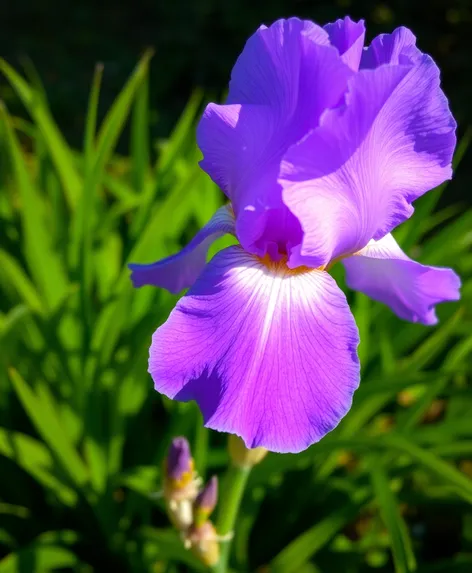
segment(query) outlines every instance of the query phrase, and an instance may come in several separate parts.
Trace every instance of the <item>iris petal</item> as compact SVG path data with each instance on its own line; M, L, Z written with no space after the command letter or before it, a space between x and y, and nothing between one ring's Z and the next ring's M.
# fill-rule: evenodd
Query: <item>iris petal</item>
M390 34L381 34L375 38L367 49L363 52L360 67L363 69L372 69L384 64L405 65L420 63L422 54L416 46L416 38L410 30L404 27L399 27Z
M300 72L302 62L303 38L314 44L329 46L329 40L328 33L321 27L309 21L300 20L296 18L278 20L268 27L263 25L249 38L232 71L228 97L228 103L251 104L263 104L276 108L281 115L288 115L292 113L297 103Z
M298 452L317 441L334 428L350 408L353 393L359 382L359 365L357 356L358 332L344 295L327 273L315 270L304 272L289 271L284 264L265 264L239 247L229 247L215 256L186 295L180 300L167 321L154 335L150 354L149 369L157 390L174 399L183 401L196 400L202 411L207 427L240 435L249 447L262 446L276 452Z
M459 300L460 279L451 269L426 266L411 260L399 247L392 235L389 234L379 241L373 241L359 253L342 261L346 269L346 280L349 287L362 292L374 299L388 305L400 318L429 325L437 322L435 311L435 305L442 302Z
M356 252L365 246L372 238L380 239L413 213L412 201L451 176L451 163L455 142L455 124L444 95L439 86L439 70L429 56L422 56L419 65L383 65L373 70L362 70L350 79L346 107L325 111L320 127L315 129L301 142L289 149L282 164L281 175L284 202L300 221L304 234L303 243L290 261L293 266L300 264L324 265L338 256Z
M265 254L270 243L278 244L282 228L286 244L294 244L300 241L300 227L283 202L281 195L282 190L277 181L281 160L287 149L318 124L324 109L337 105L346 90L348 78L354 73L341 59L338 50L329 44L328 33L313 23L292 19L279 21L268 28L260 28L248 41L233 70L227 105L210 104L206 109L197 129L197 140L204 157L200 165L221 188L231 200L235 211L237 236L246 250L261 256Z
M329 34L330 43L338 49L342 59L352 70L357 71L360 63L364 45L365 31L364 21L354 22L347 16L343 19L338 19L336 22L327 24L323 27Z
M226 234L234 234L234 218L230 209L226 205L218 210L207 224L203 227L186 247L176 254L151 264L128 264L132 272L131 279L135 287L150 285L163 288L175 294L192 285L205 266L207 253L210 246L214 241Z

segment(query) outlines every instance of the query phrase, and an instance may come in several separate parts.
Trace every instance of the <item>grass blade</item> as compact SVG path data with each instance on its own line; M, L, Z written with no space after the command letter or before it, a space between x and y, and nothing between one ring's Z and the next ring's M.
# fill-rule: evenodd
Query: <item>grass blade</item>
M20 98L42 134L61 180L70 209L74 209L80 196L82 188L82 182L76 170L70 150L60 131L52 118L43 98L4 60L0 57L0 69Z
M137 193L143 193L145 178L149 168L150 160L149 137L149 77L145 76L137 91L134 107L131 128L131 145L132 165L133 169L132 174L133 184Z
M0 428L0 454L10 459L14 462L48 490L55 494L60 501L67 507L71 507L75 505L77 501L77 495L75 491L61 481L58 477L57 467L51 454L45 445L28 435Z
M16 259L7 252L0 248L0 268L3 270L0 274L0 283L7 292L11 287L23 302L32 310L39 313L44 313L44 305L37 290Z
M375 498L378 504L383 521L389 532L396 573L410 573L416 571L416 561L412 546L412 543L406 525L401 516L398 504L392 491L386 474L382 466L382 458L372 456L369 460L370 472Z
M431 452L417 446L405 437L391 433L390 435L383 437L381 441L389 447L400 450L425 467L434 473L452 487L456 492L460 496L470 503L472 503L472 480L467 477L450 464L442 460Z
M30 270L44 297L50 307L54 308L61 302L66 293L67 280L59 258L53 250L44 216L44 206L42 198L32 182L26 166L18 140L12 128L4 106L0 111L5 131L8 149L11 157L15 179L22 201L21 215L25 237L25 252Z
M21 402L38 432L50 448L60 462L64 470L69 476L72 482L82 488L88 481L88 471L79 455L68 438L67 431L62 425L59 417L53 405L52 398L44 386L40 392L35 393L26 383L16 370L10 368L10 379Z
M283 549L272 561L270 565L270 569L271 573L295 573L323 547L348 523L357 516L361 508L370 499L370 495L365 489L357 491L358 499L354 502L332 512L325 518L299 536Z
M84 148L85 162L87 166L91 164L93 158L95 143L96 128L100 90L103 73L103 64L97 64L95 68L89 100L88 109L86 120L84 139Z

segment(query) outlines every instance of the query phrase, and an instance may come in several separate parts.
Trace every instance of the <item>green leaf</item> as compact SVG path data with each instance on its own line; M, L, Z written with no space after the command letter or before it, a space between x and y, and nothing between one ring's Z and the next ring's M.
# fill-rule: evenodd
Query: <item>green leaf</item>
M369 456L369 462L370 472L376 501L378 504L382 518L389 532L396 573L409 573L416 570L416 561L410 537L405 523L400 513L398 504L389 482L387 475L382 466L382 458L378 456Z
M271 573L295 573L335 536L344 526L357 516L361 508L366 504L370 497L370 495L367 490L363 489L357 491L356 500L332 512L309 529L295 539L280 552L272 561L270 565L270 569Z
M82 488L88 481L88 471L79 455L71 442L58 414L58 410L48 389L43 385L38 386L36 393L31 389L16 370L10 368L10 378L18 396L36 429L54 454L73 483Z
M453 168L455 171L462 161L465 154L469 147L472 140L472 128L470 125L466 130L466 131L459 143L454 154L453 161Z
M168 171L176 171L177 159L181 157L183 145L190 140L194 142L195 137L192 129L195 123L197 113L200 107L202 100L202 92L195 89L188 103L171 135L162 147L155 169L155 176L158 182L165 177ZM150 184L145 191L142 203L133 221L132 230L133 236L138 237L147 221L149 211L152 207L158 187L156 184Z
M89 100L85 127L84 142L84 153L86 166L91 165L94 156L96 128L100 90L103 73L103 64L97 64L95 68Z
M402 364L402 370L410 372L414 370L418 371L433 360L449 343L450 340L454 335L458 325L463 317L463 310L459 308L448 321L442 324L429 336L425 340Z
M79 564L77 556L69 549L58 543L54 543L54 539L60 542L62 539L68 545L76 539L76 533L64 531L66 532L48 532L43 534L29 545L10 554L0 561L0 573L24 573L28 572L47 573L60 569L73 567Z
M93 274L92 251L94 227L95 222L93 214L97 213L96 204L96 192L106 165L110 159L130 111L134 97L139 87L146 78L152 52L147 51L132 75L107 114L99 131L95 151L87 164L84 187L73 224L72 253L72 264L80 268L81 309L84 325L84 337L83 348L84 358L89 346L92 326L90 293L92 288Z
M18 295L23 302L32 310L39 313L44 313L44 306L40 295L34 285L24 271L24 270L14 257L2 249L0 249L0 267L2 271L0 274L0 283L6 291L12 288Z
M146 497L158 491L161 486L160 475L160 471L158 467L154 466L139 466L131 469L116 476L115 485L125 486Z
M27 571L31 572L35 571L43 573L47 573L67 567L71 567L77 564L78 560L74 553L67 549L57 546L38 546L33 544L27 548L11 553L0 561L0 573L22 573Z
M51 454L47 447L30 436L18 432L10 431L0 427L0 454L10 459L34 478L39 483L55 494L65 506L74 506L77 501L77 495L75 491L58 479L57 467Z
M360 343L358 349L359 362L365 367L369 354L369 338L371 314L371 301L368 297L357 291L353 311L359 331Z
M132 166L133 167L132 176L134 188L137 193L143 193L145 179L149 168L150 161L149 138L149 79L146 74L141 84L137 88L131 126L131 144Z
M87 395L88 401L85 411L86 418L85 423L86 434L84 440L84 453L90 473L90 477L94 490L101 493L105 490L108 478L106 449L107 451L107 441L105 435L105 425L106 419L104 415L105 397L101 395L97 388L91 388Z
M382 443L394 449L397 449L407 454L414 460L437 475L441 479L452 487L456 493L472 504L472 480L467 477L450 464L442 460L433 453L417 446L408 439L399 435L391 433L390 435L382 437Z
M115 101L107 114L99 131L97 143L97 151L95 161L95 170L100 172L112 153L119 135L130 112L133 101L139 88L146 80L149 68L149 62L153 55L153 50L147 50L140 61L123 89Z
M81 193L82 187L81 179L76 171L70 151L64 138L55 123L42 97L4 60L0 58L0 70L8 80L20 98L39 129L47 145L50 154L53 160L65 191L69 206L73 209L76 205Z
M31 181L19 144L4 108L0 108L2 118L7 138L7 142L14 170L15 180L21 197L22 205L21 214L25 239L25 252L30 270L48 305L52 308L58 305L66 294L67 280L59 258L53 249L44 216L44 205L42 197ZM31 301L31 290L24 280L22 284L23 294L26 288ZM9 267L10 273L15 271L11 263ZM16 277L18 280L18 269L16 268Z
M0 502L0 514L7 515L12 515L17 517L26 519L26 518L30 517L30 511L26 507L9 504Z
M203 92L197 88L192 94L187 104L169 138L164 145L158 160L157 166L157 170L162 173L172 166L179 155L181 147L191 138L193 140L195 136L192 130L194 126L197 114L203 99Z
M149 566L160 559L171 560L175 560L186 564L191 567L193 571L207 571L208 569L199 562L189 551L184 548L182 541L178 533L171 529L158 529L150 527L143 527L139 530L138 539L145 543L145 557Z

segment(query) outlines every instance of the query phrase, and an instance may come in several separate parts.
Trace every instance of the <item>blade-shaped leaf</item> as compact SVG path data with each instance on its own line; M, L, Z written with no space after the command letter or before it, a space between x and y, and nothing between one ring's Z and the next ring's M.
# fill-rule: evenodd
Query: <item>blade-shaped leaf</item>
M44 205L41 195L34 186L24 160L18 140L11 126L5 108L0 108L8 146L13 166L16 184L21 195L22 205L21 213L25 240L25 253L31 273L39 286L49 306L53 308L58 305L66 294L67 280L59 258L53 249L47 227L47 223L44 217ZM28 292L31 296L31 288Z
M0 58L0 70L5 76L22 101L31 116L34 120L46 142L50 154L53 160L62 183L70 207L74 208L81 194L82 182L75 168L70 150L65 140L53 119L42 97L4 60Z
M392 490L386 473L382 465L382 458L377 456L370 456L369 461L370 472L376 501L379 507L382 518L389 532L396 573L409 573L416 570L416 561L410 537L405 523L401 515L399 508L398 503Z
M10 368L10 378L17 394L35 427L38 432L60 462L73 483L80 487L84 486L88 481L88 472L82 460L68 437L66 429L62 424L57 409L54 405L52 396L45 386L39 387L36 393L27 384L16 370Z

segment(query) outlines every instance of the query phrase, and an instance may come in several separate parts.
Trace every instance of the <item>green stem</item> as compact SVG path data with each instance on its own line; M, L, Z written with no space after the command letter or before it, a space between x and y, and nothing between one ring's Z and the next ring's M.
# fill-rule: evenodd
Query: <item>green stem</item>
M198 412L195 441L192 450L196 468L197 468L199 474L204 481L206 477L206 469L209 438L209 431L203 424L200 413Z
M220 501L217 524L217 531L220 536L228 535L234 531L235 524L244 492L250 472L250 468L241 468L231 465L226 475L223 491L223 495ZM221 552L219 561L213 569L214 573L226 573L228 564L232 540L221 542Z

